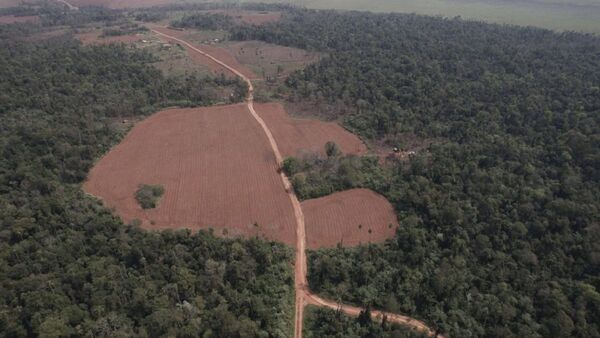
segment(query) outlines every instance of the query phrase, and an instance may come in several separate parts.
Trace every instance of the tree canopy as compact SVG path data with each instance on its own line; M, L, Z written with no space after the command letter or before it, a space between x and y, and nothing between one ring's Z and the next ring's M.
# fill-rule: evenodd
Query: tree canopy
M385 195L396 208L401 225L395 238L382 245L370 245L357 248L320 250L310 253L309 278L311 289L341 300L370 305L409 314L424 320L451 337L567 337L595 337L600 335L600 244L600 38L590 35L497 25L415 15L301 10L289 10L281 21L253 27L233 27L233 39L253 39L325 52L327 57L287 78L288 99L312 104L316 111L336 111L344 125L367 139L397 145L405 134L414 134L420 138L442 140L408 158L384 166L349 157L295 162L295 186L300 195L311 197L355 186L369 187ZM344 162L348 168L338 174Z

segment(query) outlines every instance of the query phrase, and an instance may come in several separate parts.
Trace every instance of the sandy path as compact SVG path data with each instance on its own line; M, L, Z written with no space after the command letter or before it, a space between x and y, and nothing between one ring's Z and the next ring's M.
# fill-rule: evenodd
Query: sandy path
M303 312L305 304L311 304L340 310L349 315L356 316L364 309L346 305L341 305L334 302L323 299L309 291L307 279L307 264L305 251L306 245L306 239L304 217L300 203L293 191L292 185L285 174L280 169L280 176L294 210L295 217L297 225L296 232L297 237L296 250L295 275L295 288L296 292L295 303L295 323L294 338L302 338L303 316ZM254 89L251 80L236 69L226 64L220 60L206 53L195 47L186 41L151 28L152 31L162 37L180 42L192 50L212 60L230 71L241 78L248 84L249 92L246 100L248 108L255 120L260 124L268 139L275 156L277 162L280 166L283 161L280 151L270 130L262 118L256 113L253 103L253 95ZM392 322L403 325L428 334L434 337L435 333L424 323L412 318L396 314L377 311L372 311L372 315L375 319L380 318L384 315ZM438 337L443 338L443 336L438 335Z
M79 8L75 6L64 0L56 0L59 2L65 5L71 10L78 10Z

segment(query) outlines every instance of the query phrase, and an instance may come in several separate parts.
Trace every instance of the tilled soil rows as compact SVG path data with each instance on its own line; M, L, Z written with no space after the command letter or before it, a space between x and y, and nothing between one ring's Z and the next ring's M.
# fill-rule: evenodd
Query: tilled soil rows
M249 113L246 104L190 109L173 109L160 112L140 123L92 169L84 188L89 193L101 198L127 222L138 218L145 229L163 229L182 228L199 229L214 228L219 235L252 237L257 236L279 241L291 245L295 244L295 227L294 212L278 175L276 162L268 142L259 126ZM143 210L134 198L135 192L140 184L161 184L165 189L165 193L156 209Z

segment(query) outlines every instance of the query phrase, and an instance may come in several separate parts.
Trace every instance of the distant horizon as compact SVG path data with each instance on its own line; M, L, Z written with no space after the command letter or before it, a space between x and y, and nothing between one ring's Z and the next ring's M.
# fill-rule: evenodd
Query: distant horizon
M474 20L492 23L539 27L559 31L570 31L600 34L600 1L594 0L576 0L572 1L560 0L419 0L282 0L257 0L264 3L288 3L315 9L328 9L355 10L377 12L397 12L449 17L460 17L467 20ZM242 0L242 2L257 2L253 0Z

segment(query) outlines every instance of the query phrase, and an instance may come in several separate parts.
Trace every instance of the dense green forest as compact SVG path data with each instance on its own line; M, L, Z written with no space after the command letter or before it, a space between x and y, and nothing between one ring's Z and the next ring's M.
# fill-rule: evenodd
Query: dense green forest
M600 337L600 39L594 36L411 15L299 10L283 6L254 5L258 10L285 9L282 21L258 26L227 26L235 40L255 39L324 52L327 57L287 78L286 99L311 104L316 111L326 111L365 139L402 147L407 135L436 142L413 157L380 165L376 158L331 153L327 158L287 159L286 169L300 198L311 198L354 187L368 187L386 196L395 207L401 224L396 236L383 244L312 251L309 256L309 282L312 290L343 301L383 308L417 317L451 337ZM212 89L227 85L236 88L235 100L241 100L247 88L238 80L191 77L184 79L167 78L149 66L153 56L121 46L84 47L67 36L39 42L28 37L56 24L74 27L101 21L108 31L126 21L127 13L90 7L71 13L49 5L14 13L43 15L40 24L0 25L0 245L0 336L72 335L121 336L196 336L199 332L213 337L278 336L289 334L292 296L291 253L284 246L260 241L221 240L207 233L172 232L148 233L124 224L78 188L93 162L123 135L115 123L125 117L145 115L165 105L200 105L213 103ZM333 337L411 336L401 330L349 318L328 310L311 310L307 319L307 335ZM166 10L216 8L212 4L135 11L132 15L150 21L163 18Z
M311 251L308 276L312 290L331 297L405 313L422 319L450 337L600 337L600 38L588 35L554 32L533 28L520 28L414 15L298 10L289 10L281 21L260 26L232 28L232 39L253 39L325 52L329 57L287 78L289 100L312 103L315 110L334 111L345 126L366 138L398 146L408 133L424 140L440 140L408 159L395 161L384 168L369 160L344 156L324 159L298 159L289 167L297 170L294 184L300 196L311 197L354 186L367 186L383 194L395 205L401 225L395 238L381 245Z
M0 232L0 337L73 337L82 336L105 337L197 337L280 337L289 335L293 306L293 277L290 266L292 251L283 245L256 240L228 240L215 238L210 232L147 232L130 225L125 225L99 202L81 191L80 185L94 161L122 137L121 118L140 117L166 105L206 105L215 101L210 89L223 86L238 87L240 101L247 89L237 80L192 77L176 79L164 77L160 71L149 66L154 58L148 54L119 45L85 47L67 35L44 40L30 35L45 28L21 25L0 25ZM76 16L86 16L84 9Z
M312 306L308 306L305 312L305 317L304 336L307 338L422 338L429 337L425 334L419 333L400 326L394 325L385 320L381 323L373 321L371 318L370 310L365 310L356 318L349 317L340 312L324 308L319 308Z
M195 14L186 15L176 20L171 21L170 26L178 28L193 28L203 30L225 30L229 29L234 25L233 20L230 16L218 13L193 13Z

